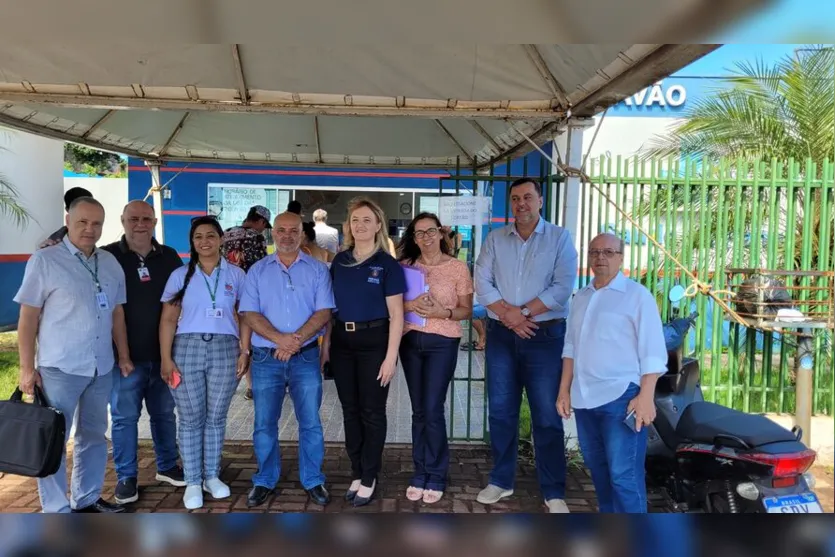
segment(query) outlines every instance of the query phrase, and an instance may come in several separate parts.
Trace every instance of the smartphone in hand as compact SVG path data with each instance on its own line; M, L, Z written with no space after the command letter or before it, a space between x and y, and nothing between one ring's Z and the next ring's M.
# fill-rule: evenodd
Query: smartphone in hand
M181 381L181 377L180 373L176 370L172 373L171 379L168 384L169 384L170 388L175 389L178 387Z
M637 422L635 412L633 409L626 417L623 423L634 432L638 433L637 432Z

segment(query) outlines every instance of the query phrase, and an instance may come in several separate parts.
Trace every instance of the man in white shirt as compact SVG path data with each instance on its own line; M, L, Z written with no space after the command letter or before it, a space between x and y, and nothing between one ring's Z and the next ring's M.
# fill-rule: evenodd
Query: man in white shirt
M660 315L655 298L645 287L625 277L620 271L623 260L624 242L612 234L601 234L591 242L588 255L595 276L593 282L577 292L571 301L563 355L563 369L556 409L564 419L568 419L574 407L580 446L595 487L600 512L647 513L647 504L644 471L648 426L655 418L654 390L657 380L666 370L667 354ZM624 422L634 411L634 429Z
M335 254L339 252L339 234L337 229L327 225L327 212L323 209L318 209L313 213L313 217L315 224L314 229L316 236L316 242L319 247Z

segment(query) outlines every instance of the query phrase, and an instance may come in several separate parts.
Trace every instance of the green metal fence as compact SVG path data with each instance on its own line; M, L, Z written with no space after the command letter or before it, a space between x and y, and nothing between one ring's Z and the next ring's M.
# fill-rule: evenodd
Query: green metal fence
M727 269L734 268L832 272L835 268L835 164L828 160L818 165L812 160L762 163L722 160L710 164L692 160L620 158L590 160L588 176L613 200L702 281L721 291L730 287ZM697 309L700 319L686 347L698 357L702 371L702 384L706 399L749 412L794 412L794 357L796 337L769 332L764 333L733 323L707 296L699 295L675 308L666 295L675 283L687 287L691 280L589 184L582 185L580 195L581 287L591 279L585 252L592 237L605 230L620 235L625 241L624 270L648 287L656 296L664 319ZM816 332L813 412L833 416L835 401L832 329ZM787 282L806 286L832 279L808 277L787 277ZM816 296L832 296L821 289Z

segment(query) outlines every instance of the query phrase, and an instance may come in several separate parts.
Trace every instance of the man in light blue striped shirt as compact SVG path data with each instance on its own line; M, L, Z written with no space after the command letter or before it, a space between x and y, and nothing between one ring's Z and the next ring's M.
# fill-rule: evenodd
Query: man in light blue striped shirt
M541 186L532 179L523 178L510 185L510 201L515 223L490 233L484 243L475 266L475 283L478 303L488 308L486 356L490 437L494 464L487 487L479 494L477 500L483 504L493 504L513 493L517 455L520 406L523 386L527 394L531 413L538 476L543 497L551 512L569 512L564 501L566 467L563 424L555 405L561 378L561 363L569 298L576 284L578 256L570 235L565 229L544 221L540 215L543 204Z
M43 513L122 513L124 509L101 498L108 453L106 434L108 424L107 413L111 391L114 363L123 376L128 377L134 370L129 351L123 307L126 302L125 274L114 256L94 245L100 238L105 215L103 206L91 197L79 197L71 203L66 221L68 233L60 243L35 252L28 262L21 287L14 299L20 306L19 335L21 391L32 394L37 386L42 389L50 405L65 414L67 437L77 410L71 492L71 498L67 499L67 478L64 460L55 474L37 481ZM114 361L114 340L118 354L118 363Z

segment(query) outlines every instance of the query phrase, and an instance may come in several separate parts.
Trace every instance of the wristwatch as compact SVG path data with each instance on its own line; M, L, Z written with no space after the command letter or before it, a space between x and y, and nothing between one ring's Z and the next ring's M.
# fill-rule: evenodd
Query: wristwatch
M531 310L527 307L523 305L520 309L521 310L521 314L525 317L530 317L531 313Z

